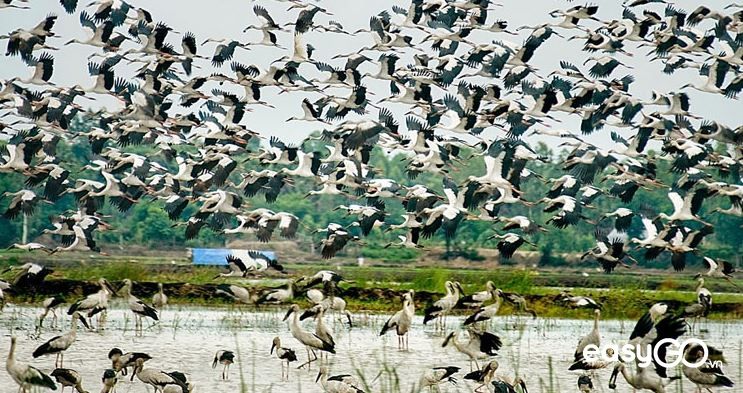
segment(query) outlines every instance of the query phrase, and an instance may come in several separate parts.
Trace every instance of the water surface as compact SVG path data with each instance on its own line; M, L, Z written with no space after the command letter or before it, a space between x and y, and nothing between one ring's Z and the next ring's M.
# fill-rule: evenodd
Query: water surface
M281 321L286 308L257 311L250 308L214 308L172 307L163 311L161 322L152 326L146 321L144 336L138 337L132 332L133 321L131 312L120 307L109 311L106 331L102 333L79 330L77 342L65 353L65 367L75 369L83 375L85 389L91 392L100 392L103 369L111 367L106 355L112 347L149 353L154 358L145 364L147 368L183 371L196 386L195 392L240 392L241 381L249 392L322 392L322 387L315 383L318 365L313 363L311 371L295 369L297 365L306 360L306 352L290 334L287 323ZM410 352L399 352L394 332L380 338L377 333L388 315L356 314L354 328L350 329L337 317L327 316L327 323L335 332L337 355L329 357L331 374L361 374L371 381L384 366L397 370L401 392L410 392L425 369L436 366L458 366L462 368L457 385L442 385L443 392L472 392L476 385L461 378L469 369L468 359L453 348L441 348L444 336L430 325L424 326L420 317L416 318L410 338ZM517 371L526 381L530 392L577 392L577 373L567 371L578 339L592 329L592 321L505 316L496 318L488 329L500 336L504 344L496 359L500 362L499 374L513 377ZM17 359L50 373L54 367L54 356L32 359L31 354L36 347L52 337L69 329L69 319L60 320L61 327L54 329L45 327L38 338L34 334L34 321L41 310L37 308L8 306L0 316L0 326L4 330L0 342L0 355L4 358L7 353L11 328L18 338ZM743 324L739 321L701 323L708 332L697 335L710 344L724 350L728 362L724 370L739 385L724 392L743 392L741 377L741 343ZM296 350L300 361L292 364L289 382L281 382L279 360L269 353L273 336L281 337L282 345ZM634 321L601 321L602 340L621 343L630 335ZM220 380L221 365L214 370L211 365L215 352L222 349L231 350L237 354L237 362L232 368L229 381ZM135 378L134 383L122 376L117 389L120 393L152 391ZM385 373L369 390L389 392L393 377ZM602 370L595 382L597 392L610 392L607 385L610 370ZM1 393L16 391L12 381L4 370L0 370ZM691 392L696 390L688 380L669 386L668 392ZM616 393L628 393L633 390L620 378ZM450 317L447 322L450 331L461 324L461 318ZM306 320L305 329L314 330L312 322Z

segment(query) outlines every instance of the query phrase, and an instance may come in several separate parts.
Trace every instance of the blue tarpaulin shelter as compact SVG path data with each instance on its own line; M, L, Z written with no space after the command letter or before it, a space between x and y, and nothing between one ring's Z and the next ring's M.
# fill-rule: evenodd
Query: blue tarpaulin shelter
M191 249L192 263L195 265L226 265L226 258L228 255L232 255L238 258L245 260L251 259L248 254L249 251L257 251L265 255L270 258L276 258L275 252L271 251L246 250L240 249L230 249L194 248Z

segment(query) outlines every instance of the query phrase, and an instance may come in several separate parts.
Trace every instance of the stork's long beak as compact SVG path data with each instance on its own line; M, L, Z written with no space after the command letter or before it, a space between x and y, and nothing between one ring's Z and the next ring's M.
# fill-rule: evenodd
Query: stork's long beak
M291 314L292 314L293 310L294 309L289 309L282 320L282 321L286 321Z
M212 368L216 368L216 367L218 363L218 358L219 357L215 356L212 364Z
M317 383L321 377L322 373L323 372L318 372L316 379L315 383L316 382Z
M274 343L273 342L270 350L270 353L271 355L276 347L276 344Z
M108 281L104 279L104 285L111 293L115 295L117 292L113 287Z
M455 332L451 332L446 338L442 344L442 347L446 347L448 344L451 338L454 336Z

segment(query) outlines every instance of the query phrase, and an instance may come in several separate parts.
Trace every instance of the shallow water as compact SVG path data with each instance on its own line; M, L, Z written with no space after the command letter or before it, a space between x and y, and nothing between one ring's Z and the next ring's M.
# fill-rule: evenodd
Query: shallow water
M172 307L162 312L162 321L151 327L146 321L144 337L136 337L132 331L133 321L129 310L115 309L109 311L107 329L103 334L79 330L77 342L65 353L65 367L75 369L83 375L85 389L91 392L100 392L103 369L111 367L106 355L113 346L126 351L146 352L154 357L144 367L168 371L176 370L186 373L198 392L241 392L241 373L247 392L322 392L321 386L315 383L317 364L312 364L312 371L296 369L297 364L306 361L306 352L290 334L287 324L281 321L286 308L258 312L248 308L209 309L189 307ZM399 352L394 332L379 338L378 332L387 315L355 314L355 327L350 330L337 318L325 317L335 333L337 355L329 357L331 374L362 374L369 381L376 376L384 364L398 371L400 390L389 389L393 377L385 373L369 390L376 392L409 392L427 367L454 365L461 367L458 385L442 385L442 392L471 392L477 386L460 378L469 370L468 359L453 348L442 349L443 334L435 332L432 325L423 327L421 318L417 318L410 339L410 352ZM591 330L591 320L564 320L506 316L496 318L488 330L500 336L504 344L496 359L500 362L499 374L512 377L516 371L526 380L530 392L577 392L576 382L579 374L567 371L578 339ZM8 306L0 316L3 335L0 339L0 356L5 359L12 328L18 338L17 359L50 373L54 367L54 356L32 359L31 354L36 347L69 327L69 320L60 321L61 328L53 329L46 327L37 339L33 333L34 320L40 312L38 308ZM724 392L743 392L741 376L741 339L743 335L743 321L701 324L709 332L697 336L725 352L728 362L724 370L739 385ZM272 337L279 335L283 346L296 349L299 361L292 364L289 382L280 382L280 361L269 353ZM604 342L620 343L628 337L634 325L633 321L602 321L600 326ZM220 380L221 365L215 370L210 367L215 352L221 349L233 350L237 355L237 363L232 366L230 380ZM121 393L152 391L139 381L122 376L116 390ZM597 392L610 392L607 386L610 370L602 370L594 381ZM15 386L3 368L0 372L0 393L15 392ZM691 392L696 390L687 380L669 386L668 392ZM632 389L620 378L616 393L629 393ZM459 326L462 318L450 317L447 322L450 329ZM312 322L307 321L305 328L313 330ZM52 324L50 316L44 325ZM551 358L552 374L548 365Z

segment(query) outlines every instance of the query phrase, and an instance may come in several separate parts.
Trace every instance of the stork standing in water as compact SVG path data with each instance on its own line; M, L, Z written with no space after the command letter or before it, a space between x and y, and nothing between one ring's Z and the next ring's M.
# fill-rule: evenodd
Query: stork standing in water
M87 317L91 319L93 315L99 314L97 326L98 331L104 329L109 298L116 292L111 286L105 278L100 278L98 281L100 288L97 292L89 295L71 305L67 312L69 316L76 312L87 312Z
M335 345L322 339L314 333L304 330L299 323L299 313L300 309L298 305L294 304L289 309L283 319L285 321L291 316L293 317L289 322L289 326L292 336L305 346L307 351L308 361L297 367L297 368L301 368L307 365L309 370L311 363L318 359L315 350L325 351L330 353L335 354ZM311 354L313 358L309 358Z
M684 358L688 363L693 365L699 362L707 351L707 357L708 361L698 367L691 367L682 363L682 371L685 376L698 387L698 392L701 393L703 388L710 392L713 387L733 387L734 383L730 378L724 375L721 367L712 365L711 361L725 361L723 356L722 351L710 346L705 349L697 343L686 347L683 354Z
M87 393L82 387L82 377L79 372L71 369L63 368L56 368L50 375L55 378L58 383L62 385L62 392L66 387L70 387L80 393Z
M329 343L335 347L335 342L332 335L332 331L325 325L324 320L324 308L320 305L316 305L309 309L304 312L300 317L300 321L310 317L314 317L315 323L315 335L319 337L324 341ZM323 355L321 351L320 357L322 363Z
M522 393L528 393L525 381L520 377L516 377L512 382L506 379L502 379L493 381L492 384L494 387L496 393L517 393L515 389L518 385Z
M496 351L501 348L502 343L499 337L491 333L484 331L481 332L471 328L468 330L469 336L469 340L465 342L459 342L459 332L451 332L443 342L442 347L446 347L451 342L458 351L468 356L470 363L470 371L472 371L472 362L479 369L478 359L485 359L497 355Z
M285 348L281 346L281 342L279 336L274 337L271 348L270 352L272 355L275 349L276 353L276 356L280 359L281 363L282 371L282 380L288 381L289 375L289 364L293 361L297 361L297 357L295 351L290 348ZM286 363L286 372L284 367L284 363Z
M218 350L215 355L212 365L213 369L219 364L223 364L223 369L221 375L223 380L229 379L229 367L234 363L234 359L235 355L232 351L222 350Z
M58 295L58 296L49 297L42 302L44 309L39 317L39 322L37 328L39 330L42 328L43 322L47 315L51 312L52 314L52 328L56 327L58 318L57 311L59 306L65 303L64 297Z
M425 310L425 316L423 322L425 324L433 319L437 319L436 328L441 330L445 329L446 322L445 319L446 315L457 305L461 294L461 287L459 283L448 281L445 282L446 295L437 301L430 307Z
M33 387L41 387L56 390L56 385L52 379L41 371L27 364L21 363L15 360L16 337L12 335L10 349L8 353L5 367L7 372L19 387L19 393L27 393Z
M398 337L398 350L409 350L409 339L408 334L411 327L413 318L415 314L414 291L411 290L402 295L403 302L402 309L396 313L386 321L381 330L379 335L382 336L389 330L394 328Z
M642 356L649 356L654 353L662 354L664 362L666 352L663 347L655 348L663 339L676 339L686 332L686 323L683 318L668 314L669 308L665 303L657 303L651 307L647 313L643 315L637 323L630 337L629 344L652 352L646 353L641 353ZM666 393L666 388L671 382L680 378L680 376L668 377L667 369L655 362L654 367L641 367L637 364L627 364L620 362L615 366L609 381L609 389L615 389L618 376L620 372L629 385L638 390L646 389L658 393ZM669 346L666 342L663 346Z
M128 306L135 316L135 334L143 335L142 317L149 317L155 321L159 320L156 310L139 299L131 293L132 281L128 279L124 279L124 284L121 291L127 299Z
M44 355L56 354L55 367L59 368L63 367L63 353L76 341L77 331L77 325L78 319L87 329L89 327L86 321L79 313L75 312L72 316L71 325L71 329L66 333L52 338L37 348L33 353L33 357L37 358Z
M693 322L690 327L693 333L694 328L699 319L708 315L712 307L712 294L708 289L704 287L704 278L698 275L697 280L698 284L695 290L697 295L697 302L684 308L684 317L689 318L693 318Z
M117 372L121 371L123 375L127 375L127 367L135 367L138 359L143 359L144 362L153 358L149 355L141 352L130 352L124 353L118 348L113 348L108 352L108 357L112 363L112 369ZM131 375L131 381L135 377L133 372Z
M322 291L318 289L309 289L306 293L308 300L314 304L322 307L323 311L330 310L338 314L345 315L350 329L353 327L352 315L346 308L347 304L345 300L332 294L326 297ZM335 285L331 282L326 282L326 287L331 288ZM332 291L326 289L327 293Z
M589 345L600 346L600 340L599 321L601 313L600 309L595 309L593 314L595 314L592 331L580 339L574 353L574 363L569 368L569 370L587 370L596 368L592 362L587 362L583 355L584 349Z
M163 285L162 283L158 283L158 291L153 297L152 304L154 308L161 310L167 305L168 301L168 297L164 294Z
M471 380L481 383L477 388L473 391L477 393L481 393L483 388L488 389L487 387L495 376L495 372L496 372L499 365L496 360L492 360L485 365L481 370L472 371L464 376L464 379Z
M135 363L134 373L140 381L151 386L155 389L155 392L159 391L164 392L165 388L171 385L179 386L182 392L189 392L190 390L184 379L185 379L181 373L173 372L168 373L151 369L144 369L144 359L140 358Z

